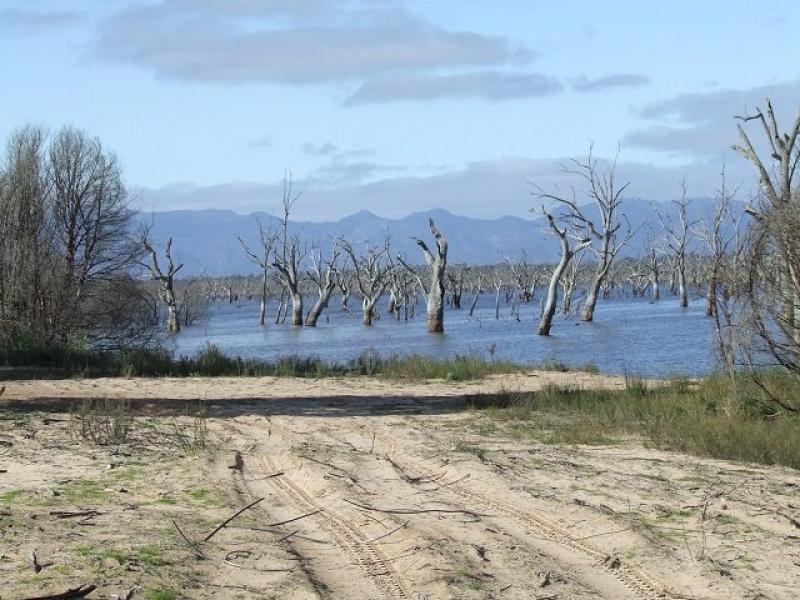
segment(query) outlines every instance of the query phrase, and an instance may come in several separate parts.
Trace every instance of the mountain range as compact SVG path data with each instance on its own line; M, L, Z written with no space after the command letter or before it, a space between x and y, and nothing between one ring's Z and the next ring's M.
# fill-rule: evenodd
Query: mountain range
M388 219L364 210L336 221L320 222L292 221L289 228L304 242L319 245L325 252L337 237L344 237L356 248L365 241L382 245L385 235L390 236L394 254L403 253L411 262L422 263L422 255L413 238L418 237L432 242L427 219L432 218L449 242L449 263L493 264L518 257L523 248L531 262L551 262L557 258L560 246L541 215L505 216L490 220L457 215L440 208L415 213L400 219ZM152 238L162 245L169 237L173 237L173 255L184 264L183 276L202 274L212 276L255 273L257 269L246 259L239 241L239 236L252 248L258 248L258 221L277 230L280 223L275 216L264 213L242 215L229 210L182 210L137 214L137 220L151 225ZM659 235L661 231L657 210L675 220L677 208L674 203L657 205L641 200L626 200L623 212L632 226ZM690 202L689 221L706 220L713 214L714 206L712 199L700 198ZM625 253L640 253L645 235L639 235ZM586 215L596 215L596 209L588 206Z

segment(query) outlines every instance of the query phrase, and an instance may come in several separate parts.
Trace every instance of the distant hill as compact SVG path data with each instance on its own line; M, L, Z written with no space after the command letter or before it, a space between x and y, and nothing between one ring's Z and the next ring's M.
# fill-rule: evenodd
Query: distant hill
M422 261L420 251L411 237L430 238L427 222L430 216L447 238L450 246L449 263L492 264L519 256L521 249L525 248L530 261L549 262L557 258L558 244L547 228L546 222L537 214L524 217L505 216L492 220L477 219L453 214L443 208L423 212L415 212L401 219L386 219L365 210L333 222L292 222L292 229L303 241L319 244L326 250L336 237L342 236L354 244L365 241L382 244L385 234L390 235L394 253L401 252L414 262ZM278 219L266 213L241 215L229 210L180 210L137 215L137 219L147 223L153 222L152 233L155 240L161 244L171 235L175 254L185 265L183 273L217 275L254 273L255 269L243 254L237 237L241 236L251 247L257 247L258 233L256 219L277 229ZM651 204L640 200L627 200L624 211L632 226L643 224L657 233L660 228L655 210ZM690 220L707 219L713 214L713 202L709 199L692 200ZM671 214L675 212L675 204L660 204L658 208ZM629 252L640 252L642 240L632 246Z

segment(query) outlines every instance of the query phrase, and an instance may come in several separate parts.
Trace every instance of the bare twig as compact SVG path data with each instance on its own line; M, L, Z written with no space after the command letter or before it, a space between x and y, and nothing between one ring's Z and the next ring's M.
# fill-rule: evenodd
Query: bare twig
M264 497L261 497L239 510L230 517L223 522L216 528L204 538L204 541L208 541L218 533L222 529L229 523L241 514L247 510L253 507L265 499Z

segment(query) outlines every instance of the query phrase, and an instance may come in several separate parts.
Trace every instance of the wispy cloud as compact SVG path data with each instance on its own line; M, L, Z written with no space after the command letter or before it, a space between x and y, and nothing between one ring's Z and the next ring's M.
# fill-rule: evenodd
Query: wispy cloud
M438 98L480 98L492 101L508 100L521 98L549 96L562 91L564 86L557 78L539 74L511 74L492 71L481 71L469 73L446 75L410 75L369 80L363 84L345 100L345 105L352 105L403 100L424 100Z
M571 82L573 90L584 93L623 87L638 87L650 85L650 79L645 76L634 74L612 74L606 76L595 78L587 78L584 74L576 78Z
M334 144L330 142L326 142L317 144L311 142L304 144L300 149L305 153L312 156L329 156L338 152L339 148Z
M0 25L15 30L28 32L56 28L77 23L85 16L83 12L71 10L41 10L19 9L0 10Z

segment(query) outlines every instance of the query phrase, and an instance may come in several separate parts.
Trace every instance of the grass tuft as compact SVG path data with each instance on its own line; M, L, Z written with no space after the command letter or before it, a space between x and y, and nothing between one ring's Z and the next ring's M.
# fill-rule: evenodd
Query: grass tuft
M549 387L535 393L522 394L506 392L473 396L466 401L469 408L483 411L491 419L507 422L516 435L531 437L546 443L573 443L596 444L612 443L614 439L627 436L639 437L649 446L695 455L772 465L782 465L800 469L800 415L788 413L775 414L774 407L760 389L746 379L738 381L734 390L726 378L711 377L696 383L681 381L658 386L649 386L641 380L630 379L623 390L579 390ZM791 384L788 377L774 373L769 375L772 385L786 390ZM795 383L794 397L800 397L800 390Z

